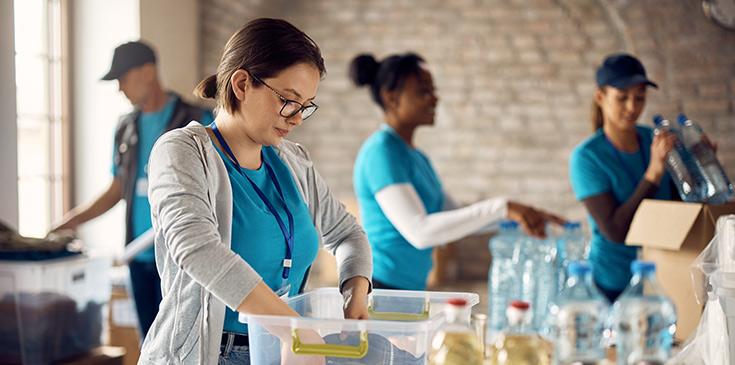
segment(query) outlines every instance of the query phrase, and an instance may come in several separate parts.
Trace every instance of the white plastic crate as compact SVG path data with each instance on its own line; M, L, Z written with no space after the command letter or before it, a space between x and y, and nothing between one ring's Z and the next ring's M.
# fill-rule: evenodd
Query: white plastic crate
M283 363L296 362L303 356L326 356L329 364L427 364L431 340L435 332L445 321L443 310L446 300L450 298L464 298L471 307L479 303L479 295L474 293L388 290L375 289L368 298L371 320L344 320L342 311L343 299L337 288L322 288L290 298L286 302L303 317L292 317L240 314L240 321L248 323L251 365L282 364L281 356L288 356ZM286 348L282 349L281 337L287 339Z
M0 261L0 324L0 363L45 364L82 353L101 344L105 310L104 308L110 297L110 283L108 275L111 261L105 258L91 259L80 255L56 259L33 261Z

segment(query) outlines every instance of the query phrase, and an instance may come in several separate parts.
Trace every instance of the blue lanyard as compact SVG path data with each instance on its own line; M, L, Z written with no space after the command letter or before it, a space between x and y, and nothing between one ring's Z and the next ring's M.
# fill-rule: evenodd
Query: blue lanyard
M274 216L285 238L286 244L286 255L283 261L283 270L282 279L288 279L290 272L290 268L292 265L292 254L294 242L294 222L292 214L288 208L279 183L272 169L265 159L265 156L262 156L262 160L268 173L280 196L284 203L284 208L288 217L289 227L287 231L284 223L277 212L275 207L268 198L250 178L242 172L239 163L223 137L217 128L215 122L211 122L210 126L213 132L229 157L234 161L237 169L250 183L260 198Z
M618 160L627 174L633 184L634 187L637 186L640 180L635 178L632 172L627 167L622 157L621 153L614 145L607 135L603 133L605 136L607 142L615 153ZM644 172L648 166L648 162L645 155L645 152L642 145L640 134L637 134L637 140L639 147L640 155L642 160L642 164L644 167Z

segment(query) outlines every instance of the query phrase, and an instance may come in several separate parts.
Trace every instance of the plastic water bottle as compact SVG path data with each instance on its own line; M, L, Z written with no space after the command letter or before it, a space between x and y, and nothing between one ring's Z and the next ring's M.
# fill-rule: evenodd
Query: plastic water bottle
M444 312L446 319L446 323L437 331L432 340L431 349L429 355L429 364L436 365L482 365L484 361L484 346L482 346L474 328L470 323L470 317L471 307L467 306L467 300L460 298L448 299L444 308Z
M582 365L595 364L606 358L603 342L603 337L609 306L608 300L597 288L593 283L591 264L585 261L571 261L567 267L568 279L565 285L550 308L552 326L554 331L555 345L554 363L558 365L566 365L575 364Z
M551 239L541 239L525 236L523 247L522 262L522 288L521 299L529 303L533 309L532 324L534 330L538 331L545 335L548 334L547 317L548 319L548 307L552 300L556 291L555 274L556 244Z
M676 328L676 311L673 303L657 283L655 276L656 268L653 262L636 260L630 265L633 276L629 284L613 305L611 311L613 329L617 353L617 365L659 364L663 365L670 357L670 350Z
M522 236L519 230L519 224L514 221L502 221L498 234L491 239L489 243L492 259L488 281L489 305L488 326L488 340L492 340L496 334L506 326L507 322L505 311L510 301L521 297L520 289L521 285L519 265L522 246Z
M542 338L534 331L530 323L531 321L530 305L524 301L511 301L507 309L508 325L497 337L493 345L490 361L491 365L548 365L550 362L550 355L546 352Z
M703 176L693 157L684 146L680 139L680 132L678 128L660 115L656 115L653 120L655 127L655 134L659 134L662 130L667 129L671 133L677 135L677 140L672 148L665 157L666 167L667 170L674 180L677 189L682 201L699 203L704 200L707 187Z
M565 286L567 275L567 266L569 262L576 261L587 260L589 253L588 239L581 230L581 224L577 221L568 221L563 223L563 234L556 240L557 246L556 267L555 274L557 279L556 284L556 289L557 295Z
M703 131L701 127L696 123L688 119L683 113L678 116L678 122L681 126L680 131L682 141L691 154L694 158L707 184L707 188L704 197L709 204L721 204L726 202L732 198L734 189L724 170L710 145L702 140Z

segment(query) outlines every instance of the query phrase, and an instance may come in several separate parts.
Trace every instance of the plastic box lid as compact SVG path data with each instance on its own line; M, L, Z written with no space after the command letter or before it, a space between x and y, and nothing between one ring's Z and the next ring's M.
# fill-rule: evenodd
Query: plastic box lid
M248 323L251 364L281 363L281 338L290 332L292 349L287 356L293 356L293 362L301 356L314 355L327 356L329 363L383 363L422 364L426 363L431 340L435 332L445 321L443 311L447 298L461 298L466 299L470 307L479 303L479 295L474 293L388 290L376 289L368 296L368 303L371 320L344 319L342 309L343 297L337 288L322 288L290 298L285 301L303 317L240 314L240 322ZM316 339L316 335L328 344L317 344L309 339Z

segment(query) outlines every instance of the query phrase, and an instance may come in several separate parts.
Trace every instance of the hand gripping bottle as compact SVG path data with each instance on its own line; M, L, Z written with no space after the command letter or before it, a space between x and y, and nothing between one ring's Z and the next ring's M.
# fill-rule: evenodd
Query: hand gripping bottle
M680 133L682 141L693 157L703 176L707 186L705 198L708 203L713 204L721 204L726 202L732 198L734 189L723 168L719 162L711 146L702 139L703 132L701 127L696 123L688 119L683 113L678 116L678 122L680 125Z
M491 365L549 365L550 361L550 357L544 346L544 342L540 336L534 331L531 325L531 313L529 304L522 301L515 300L510 302L506 312L508 317L508 325L497 337L493 346L491 360Z
M611 314L617 353L617 365L638 365L642 364L651 365L662 365L670 358L670 350L676 328L676 322L677 318L674 304L658 284L655 277L656 268L653 262L636 260L632 262L631 269L633 276L629 284L612 306Z
M447 300L444 309L444 313L446 317L446 322L437 332L432 339L431 348L429 356L429 364L434 365L482 365L484 360L484 347L480 342L479 338L474 328L470 323L470 317L471 307L468 307L466 299L456 298Z
M603 342L603 334L609 308L609 302L593 283L591 264L585 261L571 261L567 267L568 277L565 287L561 291L550 309L552 326L555 340L554 364L561 365L593 365L606 358Z
M658 134L666 129L671 133L677 135L677 140L672 148L665 157L666 168L673 179L682 201L698 203L704 200L707 189L707 185L702 174L693 157L684 146L680 139L680 132L678 128L660 115L657 115L653 118L655 127L654 133Z

